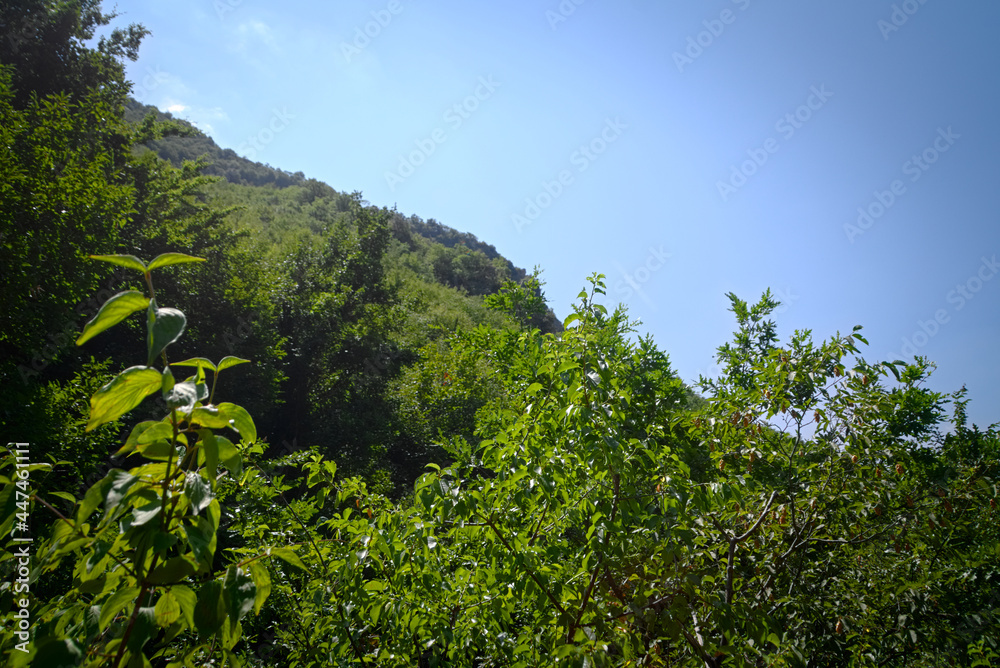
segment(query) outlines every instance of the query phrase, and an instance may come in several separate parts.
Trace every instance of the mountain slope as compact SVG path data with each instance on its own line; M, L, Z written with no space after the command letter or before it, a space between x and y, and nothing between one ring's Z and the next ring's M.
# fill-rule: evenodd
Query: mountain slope
M358 193L350 195L338 192L326 184L306 177L302 172L292 173L241 157L232 150L219 147L212 139L190 124L156 108L130 99L126 109L126 120L135 124L152 114L159 122L168 122L176 128L174 134L148 142L145 146L178 168L186 161L203 160L202 174L223 178L232 188L217 185L211 192L218 201L248 208L236 214L243 224L264 232L276 242L293 229L319 231L325 223L322 206L309 207L318 199L343 212L347 201ZM422 265L424 270L416 272L420 277L463 292L469 296L482 296L495 293L506 279L521 283L528 273L499 254L494 246L481 241L474 235L457 231L432 219L426 221L415 215L405 216L393 210L392 225L394 239L406 247L393 253L397 264L407 266ZM550 309L545 315L531 322L545 333L562 331L561 322ZM268 189L254 193L253 188ZM272 191L292 190L279 194Z

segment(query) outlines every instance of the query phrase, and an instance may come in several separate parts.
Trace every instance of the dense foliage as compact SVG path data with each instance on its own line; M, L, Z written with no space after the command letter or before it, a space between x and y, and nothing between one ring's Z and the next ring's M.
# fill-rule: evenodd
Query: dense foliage
M20 632L17 543L7 541L0 563L0 651L13 665L486 666L968 666L1000 664L1000 527L997 504L1000 432L966 424L964 389L946 396L927 390L928 360L865 360L860 327L819 342L806 330L779 339L769 292L753 305L729 295L737 331L719 350L720 376L686 388L650 338L639 338L623 309L606 309L603 276L595 274L562 324L546 306L538 269L530 276L471 235L371 204L320 182L239 158L183 122L128 100L122 60L134 56L146 31L138 25L94 39L113 19L95 2L30 1L0 7L0 258L10 270L0 290L0 423L7 441L31 443L30 466L11 452L0 459L0 524L7 533L30 517L29 629Z

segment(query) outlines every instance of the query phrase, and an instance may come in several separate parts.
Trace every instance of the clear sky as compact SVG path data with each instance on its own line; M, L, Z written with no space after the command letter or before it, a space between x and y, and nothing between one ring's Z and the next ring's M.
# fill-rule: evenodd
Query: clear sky
M606 273L610 303L625 302L687 381L715 371L714 352L735 328L726 292L754 302L768 286L786 303L776 317L783 340L796 328L810 328L819 339L863 324L869 361L926 355L939 366L929 386L944 393L969 386L971 418L983 427L1000 419L1000 211L1000 113L1000 2L935 0L818 2L599 0L511 0L501 3L393 0L323 2L243 0L128 0L118 3L120 22L140 22L152 31L129 70L136 98L193 121L222 145L255 160L321 180L342 191L361 191L368 201L473 233L521 267L542 267L547 298L562 319L591 272Z

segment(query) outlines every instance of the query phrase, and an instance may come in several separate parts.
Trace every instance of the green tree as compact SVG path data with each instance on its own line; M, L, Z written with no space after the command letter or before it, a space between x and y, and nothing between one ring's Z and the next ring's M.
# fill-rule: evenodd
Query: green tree
M20 109L29 108L32 97L42 98L56 94L65 94L73 104L96 98L119 109L124 103L130 86L125 77L123 59L136 60L141 40L150 33L142 25L132 24L125 28L114 28L109 35L99 37L96 48L88 45L97 35L99 29L109 25L118 16L114 12L107 14L101 10L101 0L81 0L73 2L57 2L53 0L18 0L0 5L0 64L13 67L14 74L15 106Z
M485 297L485 303L488 307L508 314L523 328L541 328L546 311L544 294L541 288L543 284L538 278L540 270L536 267L532 275L517 283L509 279L505 281L498 291Z
M495 352L510 363L504 382L508 403L478 420L480 443L455 438L441 443L454 463L432 466L416 483L414 501L393 507L352 480L338 482L314 459L303 506L322 521L297 523L312 544L301 556L312 577L272 572L285 601L296 601L292 625L276 634L292 666L363 662L385 665L666 665L674 666L937 665L940 655L959 665L987 665L996 654L996 524L981 513L997 503L996 435L962 427L940 445L935 434L946 398L922 388L930 368L925 361L869 363L860 355L860 330L816 344L808 332L797 332L782 346L768 315L776 305L768 293L753 307L731 296L738 327L733 342L720 348L721 378L704 381L706 400L695 402L648 339L629 342L630 324L621 310L610 313L594 299L605 290L597 275L559 337L524 331Z
M85 298L97 285L97 272L85 262L86 254L115 243L134 201L134 190L122 176L126 148L114 145L125 128L115 120L114 109L95 97L76 102L61 94L33 99L26 110L16 110L11 101L10 75L0 70L0 260L10 271L0 290L3 307L0 317L0 344L7 378L28 381L67 348L63 339L52 354L41 351L50 336L57 337L68 328L76 332L76 319L85 306Z
M305 240L293 252L288 261L288 274L292 287L280 319L279 332L291 341L287 365L286 406L279 429L282 439L321 447L324 452L338 452L342 467L355 471L370 469L380 456L378 447L386 443L386 408L381 390L384 379L374 379L366 374L372 359L377 359L400 320L395 298L387 282L383 260L391 233L389 229L390 211L363 206L356 195L349 224L331 226L321 238Z

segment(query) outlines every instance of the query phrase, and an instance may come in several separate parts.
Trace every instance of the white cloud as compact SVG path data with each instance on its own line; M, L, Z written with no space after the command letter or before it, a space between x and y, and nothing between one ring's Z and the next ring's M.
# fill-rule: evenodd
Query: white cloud
M148 104L153 104L165 109L164 100L170 98L178 98L191 95L194 91L189 87L177 76L163 70L160 66L147 66L143 69L134 68L129 70L128 77L132 84L132 96L139 101Z
M238 26L236 32L239 37L239 41L234 46L235 50L246 53L252 42L262 43L272 54L280 54L281 50L279 46L273 30L266 24L259 20L252 20L243 23Z
M176 101L171 101L162 109L182 119L186 120L203 132L211 136L215 134L217 125L221 123L228 123L230 119L226 111L220 107L213 107L207 108L187 105Z

